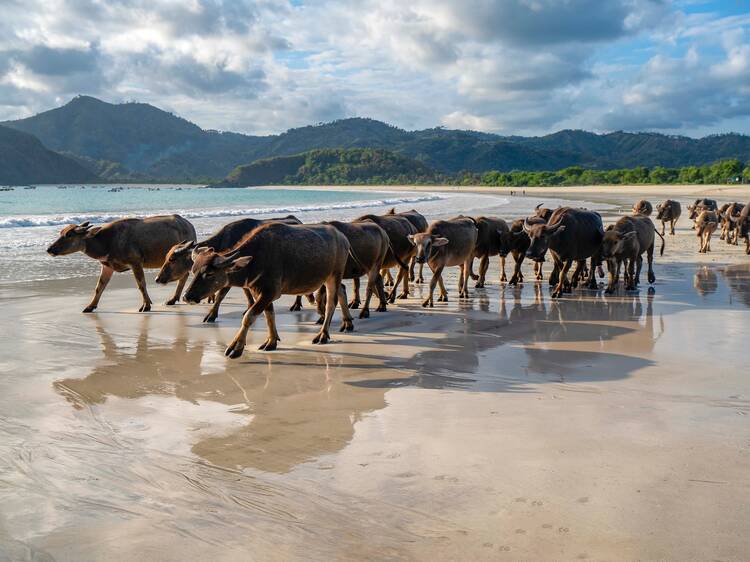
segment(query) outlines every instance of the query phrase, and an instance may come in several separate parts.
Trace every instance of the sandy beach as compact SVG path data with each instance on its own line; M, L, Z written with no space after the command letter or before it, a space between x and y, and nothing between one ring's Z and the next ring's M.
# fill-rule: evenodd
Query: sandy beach
M458 301L455 270L446 278L451 300L426 311L420 305L426 287L418 286L411 298L355 324L355 333L336 334L330 346L312 346L316 316L308 304L302 312L288 312L289 296L276 307L281 343L274 353L253 351L266 337L262 319L252 330L244 357L233 362L222 355L242 319L244 298L232 290L215 325L201 323L207 305L155 306L151 313L138 314L139 297L130 274L115 275L96 314L81 314L96 281L93 277L0 285L3 314L0 337L0 560L70 561L427 560L747 560L750 552L750 385L747 375L747 330L750 325L750 256L714 236L711 254L701 255L685 209L689 201L705 194L723 201L749 201L749 187L703 186L616 186L526 190L527 195L613 204L605 224L640 199L678 198L684 205L676 236L666 236L665 256L656 258L655 289L605 296L602 291L580 291L553 302L545 282L514 287L498 284L497 257L492 260L486 289L471 289L472 299ZM164 303L174 286L156 287L149 272L149 290L155 303ZM477 189L478 193L510 194L510 189Z

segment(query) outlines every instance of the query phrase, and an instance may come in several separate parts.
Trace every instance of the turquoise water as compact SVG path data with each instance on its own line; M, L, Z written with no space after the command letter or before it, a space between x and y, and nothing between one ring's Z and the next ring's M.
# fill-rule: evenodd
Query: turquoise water
M436 195L411 196L365 191L309 190L252 188L235 188L213 189L177 186L39 186L35 189L16 188L12 191L0 192L0 228L13 228L43 226L55 226L86 221L94 223L106 222L125 216L170 213L176 212L188 218L230 217L269 214L307 212L329 209L362 208L377 204L394 204L438 199Z

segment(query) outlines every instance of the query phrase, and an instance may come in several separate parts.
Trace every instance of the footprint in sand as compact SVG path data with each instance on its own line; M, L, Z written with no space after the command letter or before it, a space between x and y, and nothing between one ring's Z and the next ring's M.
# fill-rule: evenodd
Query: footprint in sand
M580 497L582 498L578 498L577 502L580 503L588 503L589 499L588 497Z
M527 499L523 497L519 497L515 499L515 502L520 503L524 503L528 500Z
M521 528L515 530L516 535L517 534L526 534L526 530L524 529L519 529Z

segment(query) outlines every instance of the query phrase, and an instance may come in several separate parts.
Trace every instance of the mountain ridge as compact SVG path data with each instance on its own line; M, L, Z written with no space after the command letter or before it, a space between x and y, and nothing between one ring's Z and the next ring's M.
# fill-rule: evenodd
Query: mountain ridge
M570 129L535 137L504 136L493 133L447 129L441 127L409 131L370 118L356 117L294 128L277 135L257 136L203 129L190 121L146 103L134 102L112 104L90 96L78 96L65 105L29 117L0 124L32 134L50 149L79 156L83 163L97 162L91 169L105 169L111 179L144 178L199 181L219 180L238 166L273 157L297 155L311 150L360 148L383 149L418 161L440 174L455 174L463 171L482 173L490 170L507 171L517 170L540 171L576 166L602 170L639 166L676 167L707 164L727 157L750 161L750 136L731 133L700 138L646 132L636 133L620 131L599 133Z

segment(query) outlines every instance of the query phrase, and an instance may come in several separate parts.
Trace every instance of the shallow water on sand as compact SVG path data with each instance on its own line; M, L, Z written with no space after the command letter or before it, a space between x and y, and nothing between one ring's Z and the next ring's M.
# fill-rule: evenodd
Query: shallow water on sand
M93 285L91 278L0 287L5 317L0 328L0 560L184 560L583 559L743 559L749 550L750 384L743 369L750 308L750 267L660 265L655 290L606 297L600 292L585 292L552 302L546 285L497 286L494 259L489 286L468 299L421 309L425 288L417 287L414 297L356 324L355 333L335 336L332 344L320 347L309 344L317 328L311 308L295 314L277 306L281 344L275 353L252 352L266 337L262 320L254 326L245 356L236 362L225 359L222 350L237 329L245 304L231 293L216 325L201 324L205 306L156 307L152 314L137 314L138 296L130 278L117 275L97 315L79 314ZM165 299L170 288L153 287L156 303ZM446 284L455 296L455 275Z

